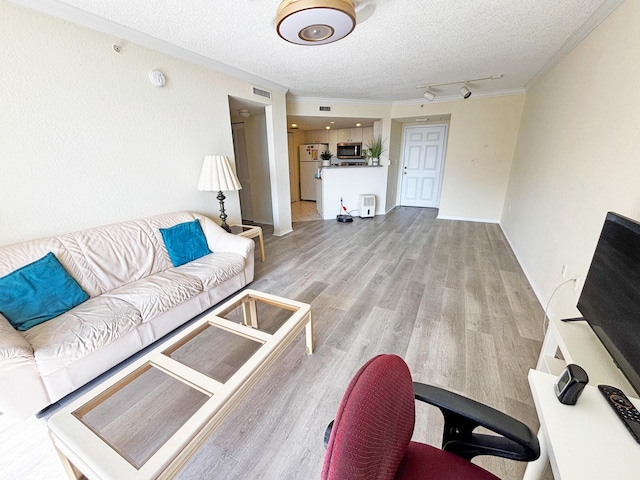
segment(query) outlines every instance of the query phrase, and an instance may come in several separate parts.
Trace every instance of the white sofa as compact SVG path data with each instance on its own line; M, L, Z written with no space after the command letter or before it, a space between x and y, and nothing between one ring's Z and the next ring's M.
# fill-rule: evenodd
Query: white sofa
M61 315L24 331L15 330L5 317L0 314L0 411L24 418L37 412L65 396L251 282L254 274L254 241L228 233L207 217L189 212L178 212L0 247L0 278L52 252L62 265L88 295L89 299ZM198 218L211 253L176 268L172 264L159 230Z

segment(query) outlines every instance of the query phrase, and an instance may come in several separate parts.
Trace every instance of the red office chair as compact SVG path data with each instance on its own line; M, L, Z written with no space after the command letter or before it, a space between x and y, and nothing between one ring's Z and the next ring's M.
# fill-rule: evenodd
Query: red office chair
M397 355L379 355L367 362L352 379L343 397L334 421L329 426L325 435L326 451L322 474L322 480L370 480L399 479L406 480L439 479L456 480L488 479L496 480L497 477L469 461L476 455L492 455L522 461L531 461L540 457L538 439L526 425L490 407L440 388L413 382L407 364ZM442 450L425 444L410 441L413 432L415 417L415 398L441 408L445 420ZM501 436L472 433L478 425L487 428Z

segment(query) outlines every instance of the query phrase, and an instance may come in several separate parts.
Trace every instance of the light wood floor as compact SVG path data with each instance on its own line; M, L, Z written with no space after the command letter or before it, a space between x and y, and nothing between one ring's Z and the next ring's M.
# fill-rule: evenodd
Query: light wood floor
M400 207L387 214L343 224L332 220L307 221L295 225L293 233L276 238L265 228L266 263L256 261L256 276L251 288L311 303L315 329L316 349L313 356L305 356L303 335L284 353L186 467L179 479L319 479L324 451L323 434L351 377L363 363L378 353L395 353L406 359L415 380L442 386L476 399L515 416L536 430L538 425L527 382L527 371L534 366L541 346L543 312L498 225L435 219L436 210ZM414 439L438 445L443 422L437 409L419 405ZM475 461L505 480L521 479L525 465L504 460L479 458ZM56 457L46 452L35 462L32 450L27 458L11 458L15 472L28 463L53 464L45 476L14 476L11 470L0 469L0 479L8 471L12 478L57 478ZM5 444L6 439L0 416L0 433ZM13 452L5 448L0 455Z
M296 201L291 203L292 223L316 220L320 220L322 219L321 215L317 211L317 207L316 202L310 201L306 201L302 200L300 201Z

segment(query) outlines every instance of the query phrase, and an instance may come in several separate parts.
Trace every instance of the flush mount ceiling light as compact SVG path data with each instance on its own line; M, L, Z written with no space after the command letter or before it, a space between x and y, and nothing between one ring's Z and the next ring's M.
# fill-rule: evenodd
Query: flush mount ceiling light
M472 79L434 84L417 86L416 88L421 89L427 88L423 95L425 99L426 99L430 102L435 99L436 95L432 90L432 88L442 86L458 84L462 83L463 85L460 89L460 93L463 98L466 99L470 97L472 93L468 87L468 84L485 80L496 80L504 77L504 73L490 76Z
M239 117L247 118L251 115L250 114L249 110L245 109L241 109L237 111Z
M276 24L277 33L285 40L295 44L304 45L319 45L331 43L341 39L351 33L355 27L356 21L355 9L352 0L285 0L278 6Z

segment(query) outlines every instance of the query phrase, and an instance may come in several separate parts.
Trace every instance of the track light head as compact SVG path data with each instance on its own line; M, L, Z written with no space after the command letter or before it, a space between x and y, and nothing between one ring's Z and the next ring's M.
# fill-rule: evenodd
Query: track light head
M431 102L434 100L435 96L435 94L428 89L424 92L423 97L430 102Z
M470 97L472 93L466 85L463 85L460 89L460 93L463 98L466 99Z

